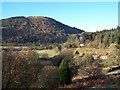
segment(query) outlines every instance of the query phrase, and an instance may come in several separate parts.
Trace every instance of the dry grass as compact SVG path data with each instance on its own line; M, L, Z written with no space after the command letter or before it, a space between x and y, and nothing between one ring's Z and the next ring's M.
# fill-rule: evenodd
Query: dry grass
M109 49L99 49L91 48L87 48L83 47L85 48L78 48L74 49L74 51L78 51L82 53L92 53L103 54L109 52Z
M36 51L39 55L40 56L44 54L48 54L49 57L52 57L59 54L59 52L58 54L55 50L51 49L53 50L46 49L48 50L36 50Z
M95 52L97 50L94 48L76 48L75 51L77 51L86 53L90 52L88 53L92 52Z

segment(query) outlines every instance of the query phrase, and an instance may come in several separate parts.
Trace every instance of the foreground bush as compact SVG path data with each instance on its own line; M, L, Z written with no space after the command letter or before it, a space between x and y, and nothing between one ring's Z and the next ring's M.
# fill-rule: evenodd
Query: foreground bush
M39 72L38 79L39 80L35 81L37 82L32 85L31 86L31 87L38 88L54 88L59 86L59 73L57 68L52 66L45 66L42 70L40 74Z
M41 68L42 70L42 65L41 65L38 63L36 63L37 55L34 51L20 52L22 53L18 52L9 51L7 52L3 52L3 58L2 67L3 65L2 72L2 77L3 75L2 80L3 78L2 83L2 87L5 88L29 88L29 86L30 86L37 80L38 72L40 72Z

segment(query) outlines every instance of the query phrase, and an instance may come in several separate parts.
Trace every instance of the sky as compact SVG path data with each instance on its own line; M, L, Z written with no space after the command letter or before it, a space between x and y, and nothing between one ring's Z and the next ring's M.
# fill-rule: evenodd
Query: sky
M50 17L54 19L72 27L74 27L90 32L99 31L105 29L107 29L116 28L118 24L118 3L116 2L2 2L2 12L1 19L6 18L18 16L41 16Z

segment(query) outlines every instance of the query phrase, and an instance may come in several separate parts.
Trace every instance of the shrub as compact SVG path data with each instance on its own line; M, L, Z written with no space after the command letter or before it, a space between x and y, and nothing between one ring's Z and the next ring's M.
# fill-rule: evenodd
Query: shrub
M58 68L51 66L46 66L42 69L41 73L39 73L38 79L36 83L31 86L31 87L38 88L54 88L59 86L59 75Z
M2 73L3 77L2 80L3 78L2 83L4 84L2 84L3 86L1 87L6 88L27 88L36 81L37 78L36 78L42 67L40 64L35 62L37 58L37 54L36 56L35 52L29 51L29 53L24 52L18 53L11 51L7 51L9 52L4 52L3 55L3 60L2 64L3 62Z
M64 59L71 62L72 60L73 62L73 51L71 50L65 49L67 50L63 50L59 55L55 56L52 58L51 57L52 63L54 66L60 66L61 61Z

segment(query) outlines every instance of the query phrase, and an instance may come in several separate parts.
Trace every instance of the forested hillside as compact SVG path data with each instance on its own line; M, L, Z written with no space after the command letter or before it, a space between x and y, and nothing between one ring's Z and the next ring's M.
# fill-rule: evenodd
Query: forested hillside
M53 19L48 17L36 16L25 17L21 16L22 17L14 17L6 19L2 19L2 24L1 29L2 27L2 32L3 44L5 45L7 43L14 43L16 45L22 44L24 45L29 44L27 45L31 44L35 44L36 45L41 44L58 43L62 43L66 41L67 39L67 35L70 34L77 34L85 31L78 29L74 27L72 27L65 25L60 22L57 21Z
M68 38L67 45L68 43L71 44L75 44L76 45L83 44L87 47L102 48L108 47L112 44L120 44L120 27L118 26L117 28L113 29L100 31L94 32L84 32L80 34L72 35Z

